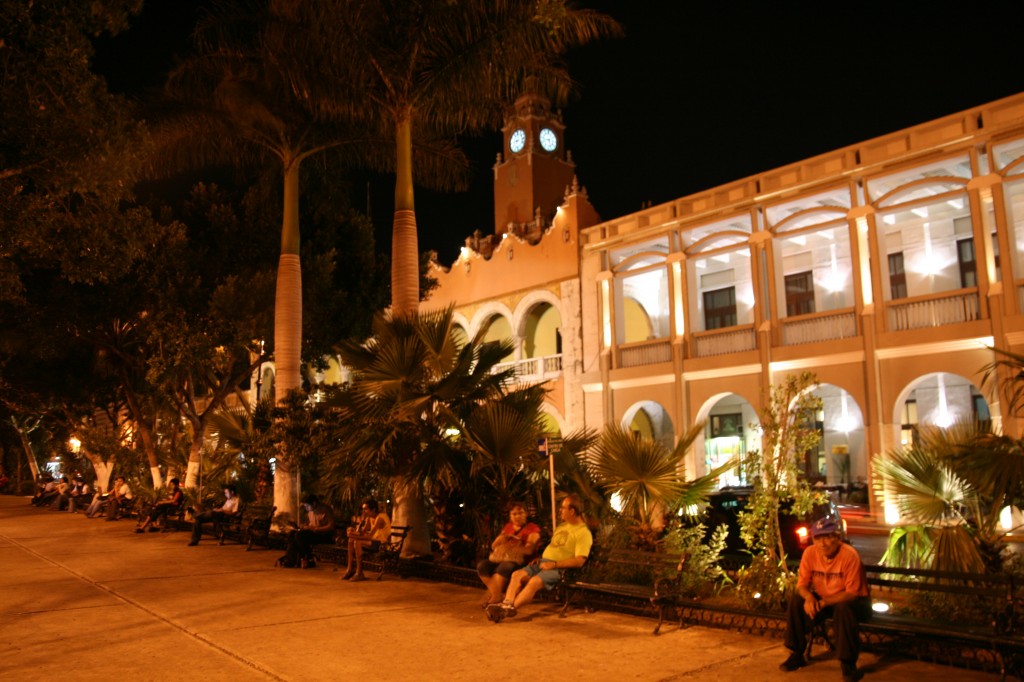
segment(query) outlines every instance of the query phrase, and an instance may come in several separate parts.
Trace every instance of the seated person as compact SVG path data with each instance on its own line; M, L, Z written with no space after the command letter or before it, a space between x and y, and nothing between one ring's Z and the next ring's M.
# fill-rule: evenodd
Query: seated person
M374 551L379 548L380 543L390 541L391 529L391 522L386 513L380 511L376 499L367 498L361 506L362 518L356 527L347 529L347 562L348 568L342 579L354 581L353 582L366 580L362 568L363 551L367 549Z
M507 584L513 572L532 560L540 537L540 529L536 524L527 521L527 510L522 502L511 502L509 509L509 522L505 524L501 532L493 542L489 558L480 561L477 566L478 575L489 591L483 605L501 602Z
M562 570L582 567L588 558L593 542L592 535L582 515L582 503L577 494L568 494L560 505L561 522L555 530L551 540L539 560L535 560L525 567L513 573L504 600L501 604L491 604L487 606L488 619L498 623L505 618L516 616L519 608L530 602L541 589L550 590L561 580Z
M82 474L76 474L70 484L60 496L54 508L57 512L66 508L70 512L75 512L76 501L84 501L89 493L89 486L85 483Z
M220 523L229 520L237 516L239 509L239 499L236 495L236 487L232 484L226 484L223 488L225 499L222 505L211 510L199 514L195 517L189 546L194 546L199 543L201 536L203 523L212 522L215 534L219 536L221 531Z
M29 502L35 506L42 506L44 499L56 490L56 483L52 475L47 472L41 474L37 477L35 494Z
M59 500L62 495L66 492L69 487L67 476L58 476L52 488L47 488L39 499L38 506L43 507L48 507Z
M332 543L334 539L334 532L335 524L332 510L320 501L315 494L307 494L303 499L303 506L307 515L307 522L302 524L288 535L285 555L278 560L278 564L287 567L300 566L304 569L316 565L312 552L312 547L318 544Z
M871 617L870 593L861 559L856 549L842 541L839 525L835 518L827 516L815 522L811 529L814 544L805 550L800 563L796 590L789 602L785 644L791 655L778 667L788 673L805 665L806 638L814 623L832 616L835 632L835 646L844 682L853 682L861 677L856 665L860 649L859 623Z
M162 518L166 519L167 515L177 512L180 508L184 500L184 494L180 487L180 481L176 478L172 478L169 482L171 489L166 498L158 502L151 508L147 517L135 531L137 533L144 533L147 529L153 532L159 530L154 524L158 519Z
M86 517L93 518L99 513L102 507L105 511L108 521L116 521L119 517L122 503L127 503L133 499L133 494L123 476L117 476L113 485L108 493L96 495L86 512Z

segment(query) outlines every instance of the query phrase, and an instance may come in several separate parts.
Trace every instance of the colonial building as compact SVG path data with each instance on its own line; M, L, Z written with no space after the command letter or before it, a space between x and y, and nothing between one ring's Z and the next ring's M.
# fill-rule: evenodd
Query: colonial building
M997 350L1024 351L1024 93L601 223L575 175L559 118L544 99L532 94L519 99L504 126L504 149L495 166L495 233L470 237L457 262L434 273L440 284L425 308L454 304L466 333L514 338L516 351L510 359L522 379L550 381L549 409L553 430L567 431L617 422L670 444L691 424L706 421L705 438L687 459L689 476L759 445L755 424L768 386L804 369L816 373L824 409L815 417L824 438L818 452L806 455L806 475L833 485L869 479L874 458L912 439L918 424L949 424L962 417L989 420L1004 432L1019 436L1022 428L981 374Z

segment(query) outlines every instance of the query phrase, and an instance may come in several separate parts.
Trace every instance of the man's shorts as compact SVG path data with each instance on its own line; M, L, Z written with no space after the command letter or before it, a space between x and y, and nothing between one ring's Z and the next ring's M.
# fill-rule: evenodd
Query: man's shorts
M561 569L550 569L544 570L540 569L540 561L527 565L523 570L527 573L528 577L539 576L542 581L545 590L550 590L560 582L562 573Z

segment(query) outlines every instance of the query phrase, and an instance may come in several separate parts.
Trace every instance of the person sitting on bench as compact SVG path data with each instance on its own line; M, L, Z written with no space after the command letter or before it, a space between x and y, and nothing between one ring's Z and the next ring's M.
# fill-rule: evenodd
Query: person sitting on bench
M854 682L861 677L856 665L860 647L858 623L871 617L870 590L860 556L855 548L843 542L837 520L829 515L815 522L810 529L814 544L805 550L800 563L796 590L789 602L785 644L791 655L778 667L783 671L790 672L806 665L804 655L808 636L814 624L832 617L836 640L835 646L840 663L843 682Z
M212 521L215 535L220 535L220 523L234 518L238 513L239 499L236 495L236 487L232 484L226 484L223 488L225 500L222 505L211 510L199 514L195 517L189 546L194 546L199 543L201 536L203 523Z
M308 494L303 498L302 503L307 515L307 522L300 525L288 534L285 555L278 559L277 565L288 568L296 567L310 568L315 566L315 559L312 552L312 547L318 544L333 543L335 523L332 510L326 505L322 503L316 495Z
M501 622L504 618L516 616L519 608L530 602L541 589L550 590L561 581L562 572L566 569L582 567L588 559L593 543L593 536L585 521L582 512L583 507L579 496L573 493L566 496L560 506L561 524L555 529L551 541L544 550L541 557L513 573L503 602L487 605L487 617L494 622Z
M381 543L390 541L391 531L391 522L386 513L380 511L376 499L368 498L361 505L362 518L356 528L349 528L347 532L347 562L348 568L342 579L355 582L366 580L362 568L363 553L367 550L374 551L379 547Z
M172 488L167 497L153 505L147 517L135 531L137 533L144 533L147 529L153 532L159 530L154 524L160 518L166 519L167 516L178 511L184 500L184 494L180 487L179 479L173 477L169 482Z
M132 500L133 496L131 490L123 476L117 476L109 492L96 495L86 511L86 518L94 518L100 511L101 507L105 508L108 522L118 519L122 503L126 503Z

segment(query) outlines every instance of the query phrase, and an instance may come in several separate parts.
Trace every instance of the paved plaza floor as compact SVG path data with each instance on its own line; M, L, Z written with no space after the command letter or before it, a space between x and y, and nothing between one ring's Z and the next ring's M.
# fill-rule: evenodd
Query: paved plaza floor
M776 670L786 653L780 640L701 627L679 630L667 625L660 636L651 636L652 620L614 613L574 611L562 620L551 603L526 607L520 616L495 626L478 606L483 590L387 575L382 582L347 583L328 567L305 570L274 569L275 552L205 541L188 548L186 532L134 535L134 521L115 522L33 508L21 497L0 497L0 680L203 680L463 680L740 681L744 682L840 680L838 661L824 654L809 667L790 674ZM860 658L867 682L907 680L993 681L999 676L867 653Z

